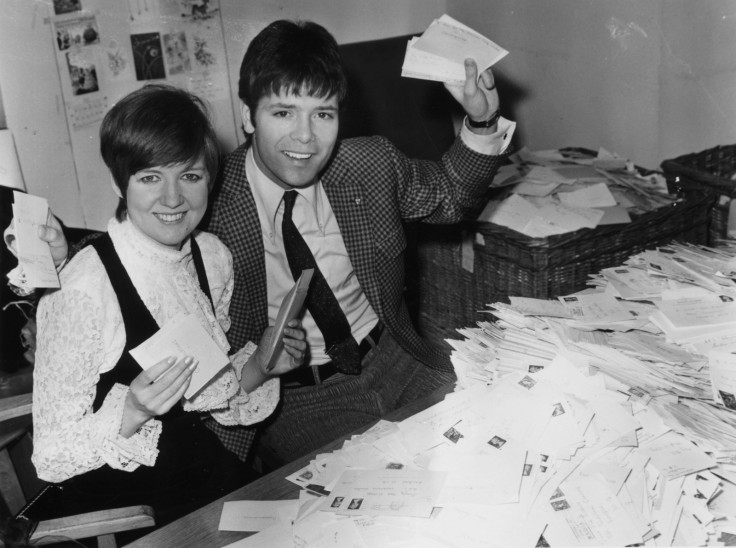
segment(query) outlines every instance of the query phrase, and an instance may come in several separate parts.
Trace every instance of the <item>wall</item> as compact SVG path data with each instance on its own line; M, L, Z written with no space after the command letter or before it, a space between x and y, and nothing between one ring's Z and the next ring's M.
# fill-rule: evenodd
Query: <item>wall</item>
M59 73L50 19L52 1L3 0L3 14L0 20L0 83L7 125L13 132L28 192L47 197L54 212L70 226L104 229L116 203L105 167L96 153L98 145L94 130L82 136L68 127L61 80L64 75ZM240 61L250 39L272 20L282 18L299 18L315 20L332 31L341 44L419 32L445 11L445 0L340 0L281 0L220 0L209 5L220 5L231 96L222 104L216 104L214 109L218 134L227 151L242 141L238 101L235 88ZM106 28L119 32L124 25L114 25L115 17L125 16L129 3L118 0L82 0L83 7L94 6L101 27L107 21ZM117 90L108 100L113 101L126 90ZM126 43L126 36L115 36L119 43ZM153 4L156 0L148 0L144 5Z
M495 67L505 115L518 121L517 143L536 149L553 148L570 145L607 148L647 167L657 167L664 159L721 144L736 144L736 3L731 0L558 0L433 0L220 0L232 97L232 113L220 121L228 148L242 141L234 76L249 40L270 21L277 18L308 18L322 23L335 34L339 42L348 43L419 32L444 11L487 35L511 52ZM0 82L8 127L14 132L28 190L48 197L53 209L70 225L101 228L101 221L111 214L115 201L107 186L102 164L81 166L93 180L80 183L80 167L73 162L72 143L67 129L48 19L50 1L4 0L0 29ZM117 5L120 0L99 0L102 5Z
M448 14L469 24L511 52L493 69L500 83L504 113L519 123L518 142L535 150L568 146L603 147L633 160L644 167L656 168L665 159L723 144L736 144L736 2L729 0L605 0L558 0L551 2L537 0L447 0Z

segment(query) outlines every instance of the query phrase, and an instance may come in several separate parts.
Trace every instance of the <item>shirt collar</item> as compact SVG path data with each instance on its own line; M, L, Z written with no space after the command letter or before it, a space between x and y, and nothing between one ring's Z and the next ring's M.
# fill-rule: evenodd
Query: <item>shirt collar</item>
M245 163L246 177L250 185L253 194L256 201L260 206L269 222L272 227L275 223L276 215L282 202L285 190L271 180L258 166L255 161L252 146L248 151L246 156ZM295 190L297 192L308 201L314 211L315 217L317 217L318 199L318 189L322 182L318 179L315 184Z

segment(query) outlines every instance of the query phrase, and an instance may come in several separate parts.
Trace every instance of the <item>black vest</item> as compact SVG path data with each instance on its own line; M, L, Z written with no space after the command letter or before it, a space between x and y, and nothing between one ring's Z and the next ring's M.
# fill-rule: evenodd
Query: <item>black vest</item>
M165 414L156 418L163 423L158 445L159 454L153 467L142 465L132 472L114 469L107 465L72 478L64 483L65 508L77 511L89 511L144 503L154 507L157 525L162 525L234 490L245 482L245 467L235 456L224 448L215 434L203 425L200 414L184 411L180 401ZM120 306L126 335L126 342L122 355L114 368L100 375L93 410L97 412L114 383L129 385L142 369L128 352L157 332L159 327L140 297L118 256L108 233L91 242L104 265ZM191 241L193 258L201 287L212 302L200 252L193 237Z

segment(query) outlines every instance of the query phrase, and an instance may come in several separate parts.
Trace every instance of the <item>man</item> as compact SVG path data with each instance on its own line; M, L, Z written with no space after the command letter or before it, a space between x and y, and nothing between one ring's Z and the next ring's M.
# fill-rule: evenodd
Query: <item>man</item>
M259 338L266 326L273 325L281 302L303 268L315 267L303 321L311 354L304 366L282 378L282 402L264 427L257 447L269 466L278 466L310 451L456 379L448 355L421 338L411 323L403 297L405 236L403 222L457 223L477 205L501 161L516 125L499 117L499 101L490 69L478 76L475 62L467 59L465 85L444 85L467 113L459 136L440 162L410 160L381 136L338 140L339 108L348 88L336 41L324 28L314 23L281 20L268 25L250 44L241 65L239 87L242 119L248 140L228 156L205 228L221 238L234 254L235 286L230 312L232 323L228 336L233 350ZM243 457L247 453L253 430L218 429L223 442ZM65 244L49 229L47 236L59 257L65 252Z
M274 322L279 305L299 273L286 249L297 230L341 310L315 314L308 301L303 323L311 351L310 364L282 378L282 404L263 428L259 447L274 465L288 462L455 379L448 356L419 337L411 323L403 298L405 237L401 222L457 223L476 206L500 162L515 125L498 117L498 97L490 70L478 77L474 61L466 62L467 80L463 86L446 86L468 115L460 136L440 162L409 160L384 138L374 137L337 141L340 103L346 94L346 80L335 39L322 27L312 22L275 21L252 40L241 65L239 87L243 124L249 140L227 158L221 187L214 200L208 229L218 235L234 253L236 276L230 342L236 348ZM343 316L348 328L347 337L324 332L341 329L318 315ZM294 200L285 216L285 198L292 193ZM313 278L309 298L318 291ZM291 217L292 224L287 229L284 217Z

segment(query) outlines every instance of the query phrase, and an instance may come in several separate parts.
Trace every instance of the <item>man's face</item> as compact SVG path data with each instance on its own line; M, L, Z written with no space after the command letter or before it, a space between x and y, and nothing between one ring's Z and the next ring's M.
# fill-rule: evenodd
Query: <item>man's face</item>
M304 94L280 93L262 97L254 114L244 104L242 108L243 123L247 132L252 135L252 146L256 163L261 170L274 182L284 189L307 187L315 182L318 175L329 160L337 139L338 129L338 104L336 96L319 98Z

